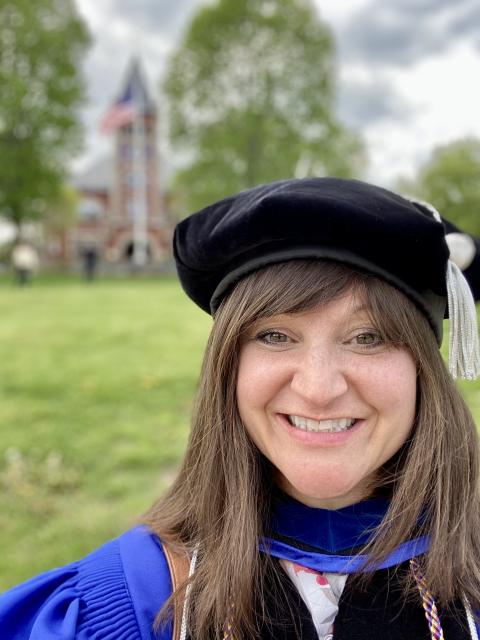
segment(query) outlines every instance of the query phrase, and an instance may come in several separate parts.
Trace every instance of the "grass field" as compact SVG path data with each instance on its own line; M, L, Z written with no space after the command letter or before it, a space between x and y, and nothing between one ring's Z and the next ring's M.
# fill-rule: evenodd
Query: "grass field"
M154 280L99 281L90 285L74 279L51 278L35 281L33 285L20 290L6 280L0 281L2 317L0 324L0 551L0 591L41 571L76 559L130 526L171 481L186 441L190 409L210 320L188 300L173 277ZM480 417L480 383L462 383L462 388L475 414Z
M0 490L0 591L43 570L73 560L129 527L171 480L187 438L189 414L210 319L187 300L173 277L160 280L99 281L90 285L70 279L39 280L24 289L15 288L9 281L0 282L2 317L0 324Z

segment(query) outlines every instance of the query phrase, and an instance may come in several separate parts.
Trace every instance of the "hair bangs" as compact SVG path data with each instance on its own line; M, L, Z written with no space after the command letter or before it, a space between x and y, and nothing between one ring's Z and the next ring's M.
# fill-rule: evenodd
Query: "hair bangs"
M347 294L353 294L352 304L356 307L360 306L364 307L375 327L386 342L397 346L409 346L410 338L416 327L421 327L421 335L430 332L434 343L436 338L425 317L405 295L394 287L372 275L354 269L334 261L323 260L294 260L268 266L251 274L240 281L222 304L216 316L222 315L226 307L231 314L233 305L239 317L243 319L241 333L246 332L257 319L283 314L302 313L318 306L326 304Z

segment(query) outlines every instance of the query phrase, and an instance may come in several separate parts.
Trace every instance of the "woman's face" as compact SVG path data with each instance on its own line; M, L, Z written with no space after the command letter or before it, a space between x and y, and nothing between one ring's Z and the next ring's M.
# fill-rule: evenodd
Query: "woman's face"
M409 436L414 421L416 402L416 367L410 351L383 343L363 304L350 293L342 297L303 313L274 316L258 321L249 333L241 347L237 387L237 399L240 416L250 436L259 449L277 469L279 485L290 495L308 505L329 508L341 508L368 496L377 470L396 453Z

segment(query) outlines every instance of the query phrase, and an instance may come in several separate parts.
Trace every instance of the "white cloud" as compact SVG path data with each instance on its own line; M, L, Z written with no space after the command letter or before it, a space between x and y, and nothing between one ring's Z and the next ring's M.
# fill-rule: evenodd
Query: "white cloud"
M370 180L378 176L383 182L392 183L399 174L412 175L416 168L427 160L436 146L447 144L459 138L470 136L480 137L480 119L478 115L480 100L480 88L478 83L468 81L478 75L479 54L471 44L460 44L451 51L445 53L441 56L430 57L409 68L398 70L391 73L391 81L404 100L408 100L415 115L404 125L395 120L379 123L370 127L367 132L371 159Z
M359 11L369 4L370 0L314 0L314 3L319 11L320 17L328 22L334 28L344 24L349 20L353 12Z
M480 15L476 0L460 0L452 5L450 0L314 0L321 18L330 24L338 44L339 94L340 114L345 122L360 129L368 143L371 162L368 178L384 184L392 183L399 173L412 174L418 164L428 158L433 147L467 135L480 136L480 89L478 84ZM88 80L90 103L82 113L88 129L87 150L75 166L84 165L109 150L111 142L98 135L98 122L118 91L129 60L134 53L141 57L152 94L158 95L159 82L169 54L194 10L209 0L109 0L78 0L79 9L91 29L95 43L85 62L85 73Z

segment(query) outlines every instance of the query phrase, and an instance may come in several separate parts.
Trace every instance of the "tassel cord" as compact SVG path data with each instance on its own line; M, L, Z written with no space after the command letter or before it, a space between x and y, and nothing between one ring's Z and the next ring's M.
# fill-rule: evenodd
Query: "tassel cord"
M458 266L449 260L447 270L447 292L450 323L449 354L449 368L452 376L470 380L477 378L480 374L480 348L479 344L475 303L467 282Z
M435 601L427 586L425 579L419 564L417 558L411 558L410 563L411 569L421 597L423 607L429 628L432 640L445 640L438 612ZM479 640L478 632L471 606L468 598L464 595L462 599L465 610L470 636L472 640Z
M189 583L186 589L182 615L181 627L180 632L179 640L186 640L187 636L188 611L191 592L191 583ZM191 558L188 577L189 579L193 576L195 569L198 556L198 544L194 550Z
M472 640L479 640L479 637L477 628L470 603L467 597L464 594L463 601L470 633Z

